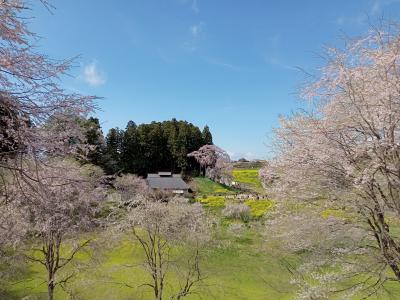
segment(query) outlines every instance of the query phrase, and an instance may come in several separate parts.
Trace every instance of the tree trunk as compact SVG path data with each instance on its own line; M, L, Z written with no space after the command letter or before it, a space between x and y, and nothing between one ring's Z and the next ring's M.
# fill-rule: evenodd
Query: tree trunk
M371 215L371 219L368 219L368 223L372 229L372 230L380 248L383 256L385 258L386 262L391 269L397 279L400 280L400 268L398 263L400 260L400 247L396 242L391 236L389 230L389 226L385 220L384 214L378 205L374 207L374 211Z
M48 284L48 300L53 300L54 298L54 285L52 281Z

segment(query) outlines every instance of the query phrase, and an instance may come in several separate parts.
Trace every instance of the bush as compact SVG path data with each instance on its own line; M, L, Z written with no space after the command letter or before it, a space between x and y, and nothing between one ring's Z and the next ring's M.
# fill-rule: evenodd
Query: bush
M243 222L247 222L250 218L250 209L247 205L243 204L228 204L224 209L222 212L225 217L235 219L242 220Z

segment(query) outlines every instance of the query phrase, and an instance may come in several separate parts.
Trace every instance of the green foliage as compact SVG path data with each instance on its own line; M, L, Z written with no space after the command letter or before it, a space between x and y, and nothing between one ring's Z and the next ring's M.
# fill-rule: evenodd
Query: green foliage
M212 145L213 144L213 140L212 135L210 131L208 126L206 125L203 130L202 132L202 136L204 144Z
M100 119L91 117L85 121L83 126L85 130L86 143L93 147L88 154L88 158L89 162L99 166L103 164L102 157L105 150L104 139L99 120Z
M245 204L249 206L251 211L251 215L255 218L259 218L261 217L269 210L273 207L273 201L269 200L260 200L250 199L245 202Z
M118 128L112 128L107 135L106 140L106 147L103 159L103 166L106 173L111 174L115 173L121 170L121 159L120 155L122 148L122 144L123 132Z
M187 154L198 149L205 144L202 133L198 127L189 122L173 119L169 121L159 122L153 122L149 124L140 124L138 127L134 122L130 121L126 129L123 133L122 145L120 154L121 160L121 167L125 172L134 173L141 175L162 170L187 173L198 172L199 166L193 158L188 158Z
M197 175L199 171L199 166L195 159L187 157L187 154L196 150L206 144L212 144L212 136L207 125L204 129L203 132L196 126L186 121L179 121L175 119L167 121L136 125L134 121L129 121L125 130L114 128L110 129L105 139L101 130L99 119L92 117L86 120L82 119L79 121L85 133L86 141L92 148L89 152L88 157L88 161L102 167L107 174L113 174L120 171L142 175L163 170L183 173Z

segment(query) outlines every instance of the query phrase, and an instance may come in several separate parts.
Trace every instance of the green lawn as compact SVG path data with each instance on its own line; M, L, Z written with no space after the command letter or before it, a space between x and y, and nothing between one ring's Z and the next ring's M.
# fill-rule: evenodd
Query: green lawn
M195 177L194 180L196 187L196 192L198 196L202 196L205 195L205 196L212 195L218 195L231 194L235 192L236 190L232 188L226 186L215 182L205 177Z
M287 288L289 278L284 269L277 260L261 247L261 239L254 229L245 226L243 233L239 236L229 233L226 227L222 227L217 234L217 238L222 243L215 243L203 253L203 271L206 277L199 294L191 296L184 299L255 299L293 299L293 290ZM88 254L79 256L81 267L68 287L76 299L116 300L123 299L152 299L151 289L142 285L150 279L140 266L143 256L137 244L132 242L126 235L110 244L106 234L100 234L98 239L103 241L103 254L90 260ZM46 299L45 271L42 265L29 265L25 277L19 278L20 282L9 286L9 294L7 299L20 299L24 297L28 299ZM168 279L167 295L177 288L177 277L170 272ZM56 299L70 299L69 295L59 287L56 291Z
M233 222L223 222L215 233L214 243L202 252L202 271L206 278L195 294L184 299L259 300L294 299L295 287L290 284L290 274L280 262L282 258L294 265L299 262L299 258L277 250L279 248L276 241L269 244L264 244L259 232L266 229L259 223L255 222L243 226L241 233L234 233L229 230L229 226ZM149 282L149 276L142 268L143 255L138 244L131 241L127 234L118 238L110 238L110 233L102 233L97 236L99 243L96 256L92 256L92 251L79 256L79 262L76 266L77 274L67 287L70 295L58 286L56 290L55 299L62 300L74 299L105 300L153 299L151 290L142 284ZM10 300L17 299L46 299L45 273L43 266L37 264L27 265L25 276L21 276L8 284L7 289L8 295L4 299ZM168 281L166 295L169 295L178 288L178 277L171 272L167 275ZM387 288L400 292L397 284L389 284ZM174 249L174 253L184 253L185 249ZM391 299L384 296L377 299ZM335 297L331 299L341 299ZM357 297L352 299L361 299Z

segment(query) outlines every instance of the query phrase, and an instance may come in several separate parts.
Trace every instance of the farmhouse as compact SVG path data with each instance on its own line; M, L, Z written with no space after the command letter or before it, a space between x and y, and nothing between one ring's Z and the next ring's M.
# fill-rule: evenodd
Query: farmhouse
M150 188L154 190L160 190L169 191L176 194L183 194L189 192L189 187L183 180L180 174L173 174L170 172L159 172L156 174L148 174L147 178L147 182Z

